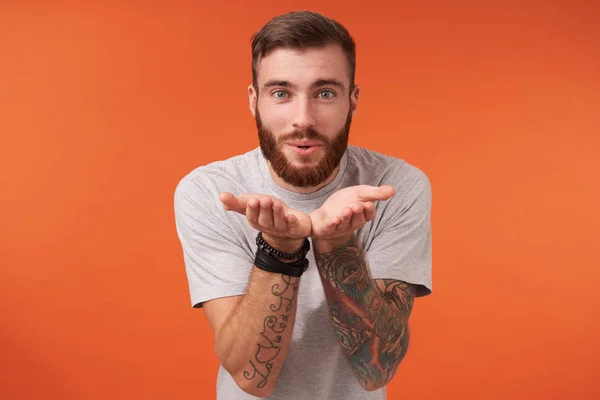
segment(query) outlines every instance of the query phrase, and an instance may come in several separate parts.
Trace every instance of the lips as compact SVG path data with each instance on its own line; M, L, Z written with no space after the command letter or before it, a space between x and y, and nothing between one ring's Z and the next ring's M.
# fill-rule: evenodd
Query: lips
M308 155L312 154L321 148L322 144L320 142L310 141L295 141L293 142L289 142L288 144L293 151L300 155Z
M322 144L321 142L315 141L292 141L287 143L291 146L300 147L304 147L321 146Z

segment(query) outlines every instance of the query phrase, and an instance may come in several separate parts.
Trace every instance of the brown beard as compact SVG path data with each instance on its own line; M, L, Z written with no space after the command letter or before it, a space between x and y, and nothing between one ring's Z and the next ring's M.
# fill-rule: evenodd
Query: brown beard
M256 110L256 122L261 150L265 158L270 164L275 173L286 183L299 188L315 187L327 180L338 166L347 148L350 128L353 113L348 112L344 128L339 131L333 139L328 138L312 129L305 131L297 131L281 136L277 142L272 132L263 125L257 108ZM295 167L287 159L281 148L287 141L300 139L317 140L323 143L325 154L316 166L309 166Z

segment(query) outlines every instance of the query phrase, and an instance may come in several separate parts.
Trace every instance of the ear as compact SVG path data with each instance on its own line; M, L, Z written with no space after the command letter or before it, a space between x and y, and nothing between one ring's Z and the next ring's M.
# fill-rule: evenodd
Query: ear
M255 116L256 118L255 112L257 104L257 98L258 94L255 90L252 84L251 83L248 87L249 104L250 110L254 118Z
M357 109L358 105L358 100L360 89L358 86L355 86L351 94L350 99L350 104L352 115L353 116Z

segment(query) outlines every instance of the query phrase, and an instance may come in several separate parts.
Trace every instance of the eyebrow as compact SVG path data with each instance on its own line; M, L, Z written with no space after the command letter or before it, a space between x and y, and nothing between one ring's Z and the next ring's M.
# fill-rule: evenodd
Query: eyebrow
M346 89L344 86L339 80L333 79L318 79L311 84L311 89L327 85L331 85L336 86L342 90ZM289 88L294 88L297 86L288 81L284 80L273 79L266 82L263 86L263 88L267 88L277 86Z

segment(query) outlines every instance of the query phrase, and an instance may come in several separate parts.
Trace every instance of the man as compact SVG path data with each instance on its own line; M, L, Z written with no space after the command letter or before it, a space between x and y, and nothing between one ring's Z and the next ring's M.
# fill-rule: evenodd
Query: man
M218 399L248 399L266 396L273 399L385 399L385 385L391 381L410 343L408 324L414 297L431 293L430 184L422 171L397 158L348 145L349 126L358 103L359 89L354 83L355 45L344 26L314 12L295 12L275 17L253 36L252 49L253 82L248 89L250 109L256 120L261 148L195 169L180 181L175 192L176 226L182 246L193 307L203 307L214 332L216 353L220 362L217 389Z

